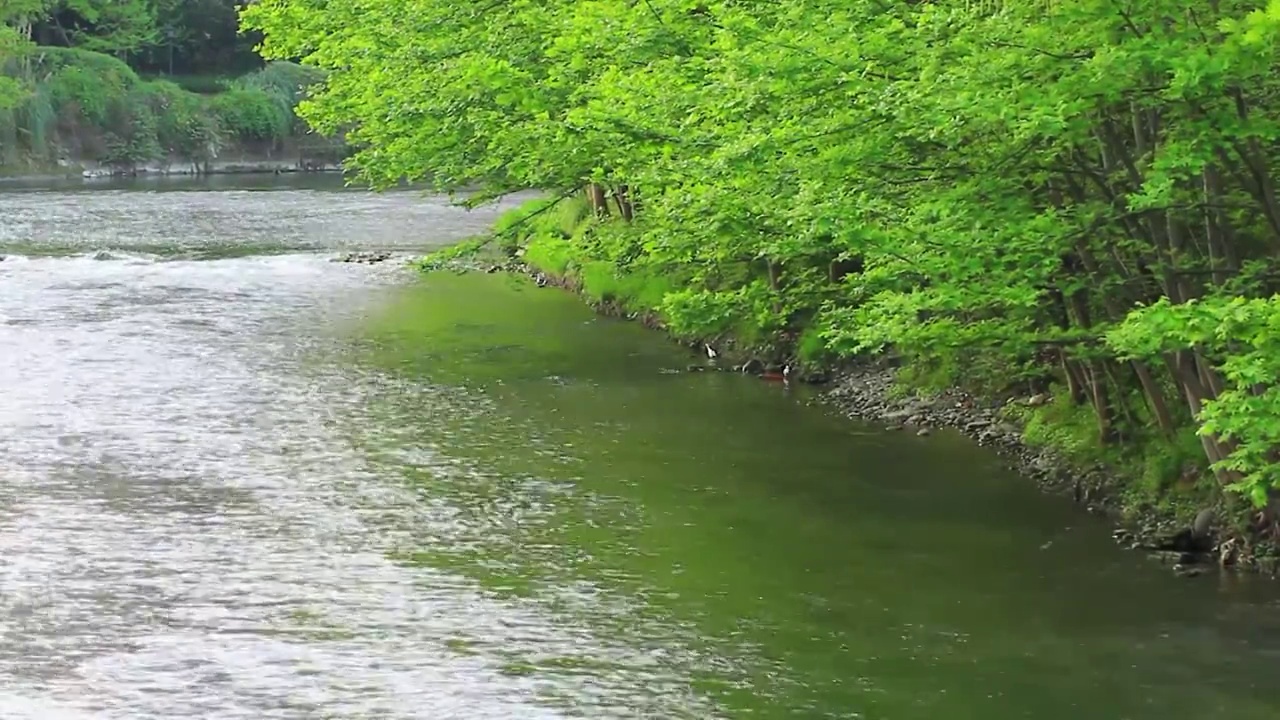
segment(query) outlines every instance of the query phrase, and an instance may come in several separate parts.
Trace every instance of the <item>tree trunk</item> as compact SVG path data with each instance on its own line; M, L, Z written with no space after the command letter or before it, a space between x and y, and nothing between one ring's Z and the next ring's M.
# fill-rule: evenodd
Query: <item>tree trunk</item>
M1163 435L1171 438L1176 434L1177 426L1171 413L1163 391L1144 362L1134 361L1132 365L1141 385L1149 406Z
M625 221L631 221L634 216L634 210L628 196L628 186L624 185L620 185L615 190L613 194L618 208L619 214Z
M1069 394L1072 404L1077 406L1082 405L1087 401L1086 390L1086 383L1083 373L1076 363L1067 358L1066 350L1059 350L1060 358Z
M599 183L592 183L588 185L588 195L591 206L594 213L598 218L606 218L611 215L604 188Z
M1098 422L1098 436L1100 444L1107 445L1114 443L1119 438L1114 423L1114 410L1111 397L1106 384L1106 373L1101 361L1096 360L1089 362L1088 371L1088 378L1090 397Z

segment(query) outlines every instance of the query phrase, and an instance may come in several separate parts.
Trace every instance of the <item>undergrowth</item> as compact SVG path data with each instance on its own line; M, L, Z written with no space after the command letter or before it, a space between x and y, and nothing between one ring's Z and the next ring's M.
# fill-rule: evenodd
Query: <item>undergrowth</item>
M235 144L275 147L305 130L294 109L309 87L322 77L316 70L285 62L273 62L258 71L237 79L142 78L124 62L109 55L74 48L41 47L21 59L0 64L0 74L23 89L20 102L0 112L0 164L12 166L46 166L73 159L127 168L153 162L184 161L198 164L216 158L223 148Z
M688 268L657 268L626 261L625 245L645 233L642 224L598 223L584 197L536 199L501 215L492 234L431 255L421 267L432 270L449 258L473 253L493 242L502 255L518 258L536 271L568 280L590 302L629 312L655 315L676 339L727 343L740 358L788 358L799 366L820 374L845 360L833 350L824 336L821 310L809 313L797 327L778 322L779 314L762 281L752 283L735 276L738 292L700 293L701 285L716 280L698 276ZM1123 442L1102 442L1095 413L1088 404L1073 402L1067 389L1054 385L1038 387L1033 383L1001 384L998 378L1020 376L995 354L974 352L903 357L891 395L898 398L956 387L956 377L973 378L962 389L982 398L1018 398L1004 405L1001 417L1022 427L1027 445L1050 449L1077 468L1105 466L1117 484L1109 490L1121 510L1132 517L1149 513L1189 519L1198 509L1214 503L1220 494L1206 463L1199 438L1188 423L1173 437L1160 434L1139 393L1122 400L1127 414ZM1028 405L1028 395L1043 401Z
M1200 509L1215 503L1220 492L1209 470L1200 441L1193 428L1185 427L1172 436L1161 435L1145 409L1136 409L1124 442L1102 442L1096 417L1087 405L1074 404L1065 388L1052 387L1046 404L1033 406L1021 402L1009 403L1003 410L1003 417L1022 426L1024 441L1030 446L1050 449L1078 468L1105 467L1121 484L1112 488L1120 509L1129 517L1153 512L1188 520Z

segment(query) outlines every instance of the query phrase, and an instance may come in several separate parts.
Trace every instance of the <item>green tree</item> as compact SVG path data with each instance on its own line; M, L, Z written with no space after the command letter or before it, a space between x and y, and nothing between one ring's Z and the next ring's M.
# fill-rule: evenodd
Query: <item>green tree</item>
M70 43L88 50L123 56L154 44L157 39L154 10L151 0L55 0L46 14L56 21Z
M31 38L32 23L46 13L48 0L8 0L0 9L0 111L17 106L27 94L19 66L32 47Z
M244 9L245 26L262 31L267 57L298 58L331 71L322 90L302 105L303 116L323 130L345 130L360 149L354 164L373 185L426 177L446 191L479 184L494 194L522 187L544 188L557 197L583 191L599 221L565 241L583 265L602 262L619 273L661 273L680 281L658 304L673 329L701 335L744 329L785 342L803 330L842 356L893 349L916 381L996 389L1051 380L1067 401L1093 414L1097 445L1142 443L1198 429L1206 459L1224 488L1264 504L1280 482L1275 471L1280 434L1271 428L1277 369L1270 364L1280 233L1274 174L1280 140L1280 0L1018 3L963 0L891 4L870 0L673 0L471 3L448 0L261 0Z
M256 38L238 33L238 6L244 3L240 0L154 0L156 24L155 51L145 60L149 66L173 74L177 72L219 73L240 73L261 66L261 61L252 50Z

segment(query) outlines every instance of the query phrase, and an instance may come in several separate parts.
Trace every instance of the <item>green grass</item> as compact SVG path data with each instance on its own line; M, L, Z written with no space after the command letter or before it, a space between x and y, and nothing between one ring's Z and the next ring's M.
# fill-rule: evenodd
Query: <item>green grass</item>
M672 279L645 272L621 273L612 263L601 261L587 261L582 263L578 272L584 294L591 300L598 302L617 302L626 310L638 312L655 312L659 310L666 295L676 288Z
M1138 418L1138 426L1130 429L1124 442L1108 444L1101 443L1096 417L1090 404L1074 405L1065 391L1058 388L1051 402L1038 408L1014 403L1004 410L1005 417L1023 425L1023 439L1029 446L1050 448L1069 461L1082 467L1104 465L1118 480L1117 493L1121 511L1129 515L1155 510L1164 515L1189 520L1199 509L1213 504L1221 492L1216 481L1208 470L1200 440L1192 427L1184 427L1172 438L1160 434L1137 396L1131 400Z
M523 258L530 266L543 272L556 275L563 275L567 274L574 260L574 250L572 244L567 238L552 236L534 238L525 246Z

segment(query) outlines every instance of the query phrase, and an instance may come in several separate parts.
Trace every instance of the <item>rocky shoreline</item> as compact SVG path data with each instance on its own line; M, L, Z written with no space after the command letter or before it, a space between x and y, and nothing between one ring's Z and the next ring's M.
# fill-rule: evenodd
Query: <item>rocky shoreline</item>
M97 167L80 170L80 177L87 180L147 176L159 176L200 177L216 175L245 175L315 173L331 173L342 172L342 165L318 163L262 161L258 162L226 163L200 167L192 165L164 166L142 166L125 168L117 167Z
M224 175L265 175L339 173L343 172L342 164L299 160L249 160L220 162L197 166L187 163L150 164L127 167L76 164L70 163L40 172L17 172L13 174L0 174L0 183L18 183L73 179L90 181L140 177L204 177Z
M1270 554L1261 558L1227 533L1211 533L1202 538L1193 538L1187 525L1151 513L1126 520L1120 516L1115 489L1123 484L1110 468L1101 465L1079 467L1049 448L1030 446L1024 441L1022 427L1004 418L1000 411L1012 401L1034 406L1049 401L1046 395L1018 398L1006 402L982 400L955 388L930 396L897 397L893 392L895 370L886 363L874 363L844 370L820 395L825 403L848 417L883 425L889 430L927 434L935 429L949 428L996 452L1009 468L1033 480L1047 492L1067 496L1089 512L1105 516L1117 525L1113 533L1116 542L1127 549L1147 552L1154 560L1169 564L1177 575L1193 577L1211 568L1276 575L1280 572L1280 560ZM1203 515L1206 520L1216 515L1212 509Z
M331 258L329 262L342 263L367 264L375 264L391 260L395 255L389 251L353 251Z

